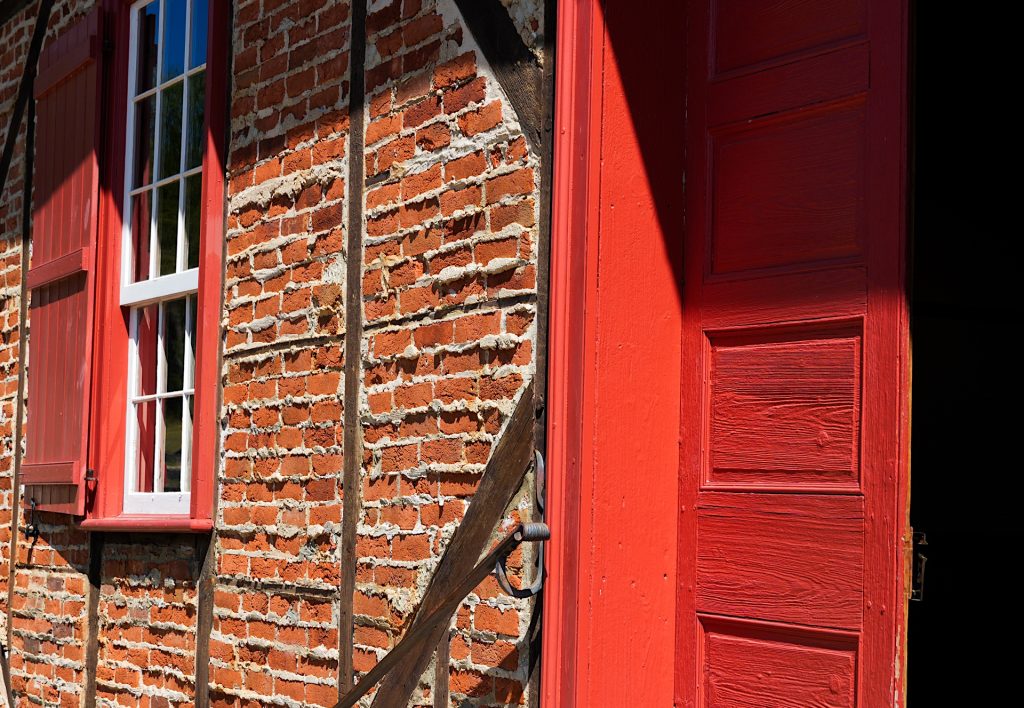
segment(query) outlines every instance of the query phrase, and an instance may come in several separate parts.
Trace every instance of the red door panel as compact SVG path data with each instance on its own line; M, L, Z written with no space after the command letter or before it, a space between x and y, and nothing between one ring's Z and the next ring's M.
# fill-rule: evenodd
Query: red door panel
M689 706L882 706L897 699L898 630L903 612L897 510L902 473L900 444L904 418L906 318L903 292L905 96L905 7L888 0L776 1L694 0L688 9L687 231L683 347L678 703Z

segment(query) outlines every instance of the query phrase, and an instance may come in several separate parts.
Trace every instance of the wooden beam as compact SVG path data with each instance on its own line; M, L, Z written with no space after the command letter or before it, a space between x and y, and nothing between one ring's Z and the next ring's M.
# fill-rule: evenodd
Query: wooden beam
M84 676L85 680L83 705L90 706L96 705L98 656L99 650L99 602L102 584L102 566L106 536L104 532L91 532L89 536L88 550L89 554L87 610L87 622Z
M338 685L340 699L353 685L354 620L353 606L357 563L356 543L361 494L360 475L362 460L362 429L359 413L361 378L362 302L362 243L364 191L364 131L366 30L367 3L360 0L352 4L350 66L348 184L348 215L346 251L346 290L345 297L343 448L341 571L339 611L339 639L340 653Z
M456 530L413 617L407 632L412 633L418 630L428 616L436 611L473 569L488 543L495 528L521 484L534 455L534 386L532 381L521 394L518 402L494 449L464 518ZM372 704L375 708L389 708L405 705L428 664L442 634L448 629L447 623L425 632L424 637L411 648L411 657L401 672L390 673L384 678Z
M479 46L496 78L510 101L532 151L536 155L543 155L544 83L543 71L537 56L524 42L504 5L498 0L454 0L471 34Z
M440 633L446 637L451 617L468 594L493 572L498 561L505 558L522 542L541 542L549 539L549 530L545 524L530 523L520 525L497 544L485 558L478 563L456 582L449 593L438 601L436 609L424 615L418 614L419 624L410 629L403 639L372 669L364 675L357 685L340 701L332 708L353 708L360 698L427 641L427 637Z

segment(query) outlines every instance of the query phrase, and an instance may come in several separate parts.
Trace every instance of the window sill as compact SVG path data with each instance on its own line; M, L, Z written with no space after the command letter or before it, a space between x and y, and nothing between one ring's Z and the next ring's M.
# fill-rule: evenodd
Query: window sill
M212 519L198 519L183 515L170 516L142 515L122 515L117 517L84 519L80 523L81 528L93 531L121 531L206 533L211 531L213 527Z

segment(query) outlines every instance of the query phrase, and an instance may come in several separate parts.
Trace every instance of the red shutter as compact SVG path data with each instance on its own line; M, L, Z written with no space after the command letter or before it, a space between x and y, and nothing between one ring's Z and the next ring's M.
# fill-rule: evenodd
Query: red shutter
M42 509L77 514L84 513L84 483L86 462L95 279L94 269L98 206L98 168L100 93L101 24L98 9L50 42L41 55L35 89L37 105L31 263L26 282L30 291L27 430L26 455L21 471L26 503L34 499Z

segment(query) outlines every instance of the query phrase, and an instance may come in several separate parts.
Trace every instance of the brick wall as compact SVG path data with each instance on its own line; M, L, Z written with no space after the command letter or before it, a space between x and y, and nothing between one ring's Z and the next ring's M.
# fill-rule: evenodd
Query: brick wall
M337 700L341 655L353 650L356 674L367 671L398 641L469 502L503 423L535 369L541 163L523 136L515 112L452 0L369 0L366 7L364 97L351 98L352 1L240 0L234 3L224 287L221 435L211 605L202 608L197 587L210 537L173 534L88 534L61 515L43 514L42 535L34 547L20 540L14 588L8 589L20 333L22 155L18 155L0 205L2 336L0 346L0 601L13 610L12 681L19 705L80 705L85 691L88 648L94 642L97 705L185 706L197 701L196 645L209 642L209 691L212 706L331 705ZM490 578L467 599L452 622L448 688L452 706L530 704L528 643L531 603L506 597ZM6 127L36 9L33 2L0 29L0 125ZM536 49L542 42L541 2L504 0L520 34ZM345 586L342 550L346 494L357 508L355 586ZM51 23L51 36L85 11L90 3L60 0ZM350 155L363 153L365 179L354 206L349 198ZM499 533L530 513L528 488L517 496ZM423 675L412 704L433 706L434 667ZM362 302L346 303L346 272L358 263ZM359 373L357 404L345 411L345 367ZM356 456L359 488L343 488L346 457ZM351 209L362 213L357 250L349 251ZM350 104L363 106L362 134L350 135ZM358 426L357 449L344 450L345 420ZM341 633L342 607L354 608L354 634ZM359 351L344 351L348 327L357 328ZM204 610L213 616L209 638L197 630ZM528 560L519 551L508 563L515 575Z

